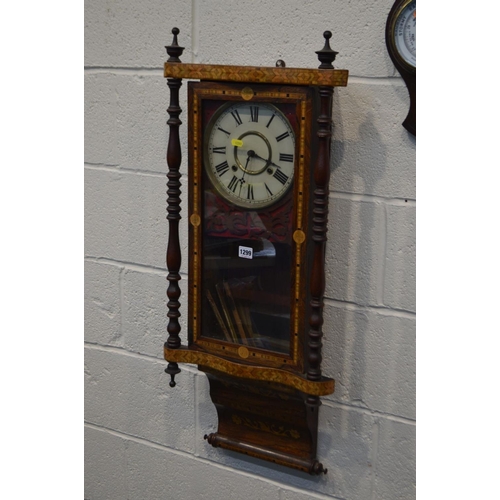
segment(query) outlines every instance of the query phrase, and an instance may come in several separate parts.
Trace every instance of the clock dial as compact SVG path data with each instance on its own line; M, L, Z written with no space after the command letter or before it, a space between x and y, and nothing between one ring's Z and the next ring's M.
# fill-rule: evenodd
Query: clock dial
M395 46L404 61L413 67L416 67L416 1L410 1L402 8L396 20L394 35Z
M264 208L281 199L291 186L294 174L295 154L295 134L285 115L276 107L268 103L228 103L220 108L208 125L205 140L205 167L216 190L225 198L236 205L247 208Z

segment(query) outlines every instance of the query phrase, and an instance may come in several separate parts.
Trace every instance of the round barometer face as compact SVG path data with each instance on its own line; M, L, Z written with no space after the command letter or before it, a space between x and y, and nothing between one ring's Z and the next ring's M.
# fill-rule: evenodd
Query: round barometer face
M404 62L416 69L416 0L411 0L404 2L398 12L396 13L393 31L393 38L395 47L397 52Z
M214 115L207 126L205 138L205 168L216 190L228 201L240 207L260 209L271 205L283 198L292 184L295 160L295 136L294 131L285 115L276 107L271 104L262 102L238 102L223 105Z

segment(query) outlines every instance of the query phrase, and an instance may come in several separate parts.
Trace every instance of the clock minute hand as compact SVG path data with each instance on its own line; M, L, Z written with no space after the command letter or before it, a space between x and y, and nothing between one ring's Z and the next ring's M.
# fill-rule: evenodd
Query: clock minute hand
M271 161L271 159L267 159L267 160L260 156L255 153L255 151L251 150L247 153L249 157L254 157L261 160L266 162L268 167L268 165L272 165L278 168L282 168L280 166Z

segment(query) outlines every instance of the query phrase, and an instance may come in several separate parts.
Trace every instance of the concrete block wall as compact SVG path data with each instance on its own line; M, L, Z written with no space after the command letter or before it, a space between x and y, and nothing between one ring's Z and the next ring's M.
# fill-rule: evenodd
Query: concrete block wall
M85 5L85 450L85 499L199 499L286 500L327 499L374 500L413 499L415 494L415 141L401 126L408 108L408 94L386 51L384 37L385 20L394 0L365 1L323 0L254 1L88 0ZM166 164L168 88L161 72L173 26L180 27L184 62L271 65L280 57L290 66L318 67L315 51L322 47L324 29L333 31L332 47L339 52L336 67L350 70L349 86L335 91L333 148L325 308L324 373L336 379L336 392L324 400L320 411L319 458L329 470L327 476L314 477L209 446L202 436L216 429L216 412L209 399L207 378L190 365L181 371L176 389L169 389L162 350L166 335ZM183 279L187 269L187 230L182 219ZM187 180L186 148L184 142L183 183ZM185 300L181 309L183 325L187 315Z

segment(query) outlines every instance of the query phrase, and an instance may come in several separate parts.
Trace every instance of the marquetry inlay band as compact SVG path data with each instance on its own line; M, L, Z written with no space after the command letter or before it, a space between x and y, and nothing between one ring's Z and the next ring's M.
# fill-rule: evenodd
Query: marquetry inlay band
M325 396L333 393L335 382L333 379L325 378L319 381L311 381L291 372L275 368L242 364L230 361L219 357L209 353L192 350L186 348L170 349L165 346L164 351L165 359L170 362L179 362L196 364L208 367L221 372L235 377L279 383L296 389L306 394L317 396Z
M336 86L347 86L348 70L327 69L288 68L243 66L233 66L202 64L172 64L164 63L164 78L191 79L217 81L259 83L298 85L315 85L335 87Z

